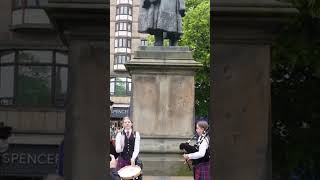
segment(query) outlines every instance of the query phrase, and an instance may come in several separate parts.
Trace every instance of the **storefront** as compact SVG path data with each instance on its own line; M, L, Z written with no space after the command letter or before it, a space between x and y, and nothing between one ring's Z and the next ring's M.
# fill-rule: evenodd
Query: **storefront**
M16 180L20 179L29 180L33 180L37 179L41 180L49 175L56 174L59 157L59 145L40 145L18 144L10 144L9 149L5 152L1 154L0 163L0 177L5 179Z
M115 106L117 107L113 107L111 115L111 119L110 126L111 128L113 124L114 127L121 127L120 121L121 121L123 117L128 116L129 116L129 107L119 107Z

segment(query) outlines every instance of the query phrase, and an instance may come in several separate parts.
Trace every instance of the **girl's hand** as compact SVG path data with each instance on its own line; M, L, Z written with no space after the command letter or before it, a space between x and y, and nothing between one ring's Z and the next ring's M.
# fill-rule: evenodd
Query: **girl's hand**
M131 160L131 165L134 166L135 166L135 160Z
M184 159L189 160L189 158L188 154L183 154Z

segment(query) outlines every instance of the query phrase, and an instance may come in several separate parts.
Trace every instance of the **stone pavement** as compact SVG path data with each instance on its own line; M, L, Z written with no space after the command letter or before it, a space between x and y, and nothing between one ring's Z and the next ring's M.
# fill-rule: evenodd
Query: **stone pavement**
M143 180L193 180L193 177L191 176L143 176Z
M143 180L193 180L193 177L191 176L143 176ZM48 177L44 179L47 180L64 180L63 178L55 176L56 175L51 175L49 176Z

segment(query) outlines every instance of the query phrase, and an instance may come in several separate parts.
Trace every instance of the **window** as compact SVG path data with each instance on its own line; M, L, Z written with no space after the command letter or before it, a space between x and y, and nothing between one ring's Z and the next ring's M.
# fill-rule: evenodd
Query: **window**
M127 31L132 32L132 26L131 22L117 22L116 25L116 32L119 31Z
M110 81L110 95L113 96L130 96L131 94L132 85L131 82L131 78L127 78L117 77L115 78L111 78Z
M141 41L140 45L143 46L148 46L148 41L145 39L141 39Z
M61 51L41 50L14 50L10 51L0 51L0 105L8 105L51 106L64 107L66 98L68 79L68 59L66 53Z
M27 24L50 24L50 21L46 13L42 7L47 4L48 4L48 0L13 0L12 17L12 25Z
M131 60L131 55L129 54L116 54L115 56L115 60L114 64L124 64L129 61Z
M132 7L128 5L119 5L118 7L117 5L116 15L128 15L132 16Z
M129 38L116 38L115 41L115 48L131 48L131 39Z

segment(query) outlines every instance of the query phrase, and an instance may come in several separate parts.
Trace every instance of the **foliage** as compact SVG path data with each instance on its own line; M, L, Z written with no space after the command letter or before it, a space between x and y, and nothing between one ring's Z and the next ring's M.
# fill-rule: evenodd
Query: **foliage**
M319 41L317 37L319 21L317 14L319 10L318 1L292 0L293 5L299 9L300 13L295 19L286 26L280 34L272 50L272 114L273 128L272 133L273 159L273 174L278 176L282 179L292 179L294 174L300 174L299 179L311 179L311 176L319 178L318 173L320 169L320 146L317 141L320 137L317 132L320 125L320 95L318 92L320 88L319 63L320 47Z
M186 16L184 17L183 26L184 34L178 45L184 46L188 46L192 50L194 59L199 62L203 64L203 67L198 71L196 76L195 91L196 96L195 98L196 116L208 116L209 103L210 97L210 4L209 0L187 0L186 3L188 8L187 9Z

